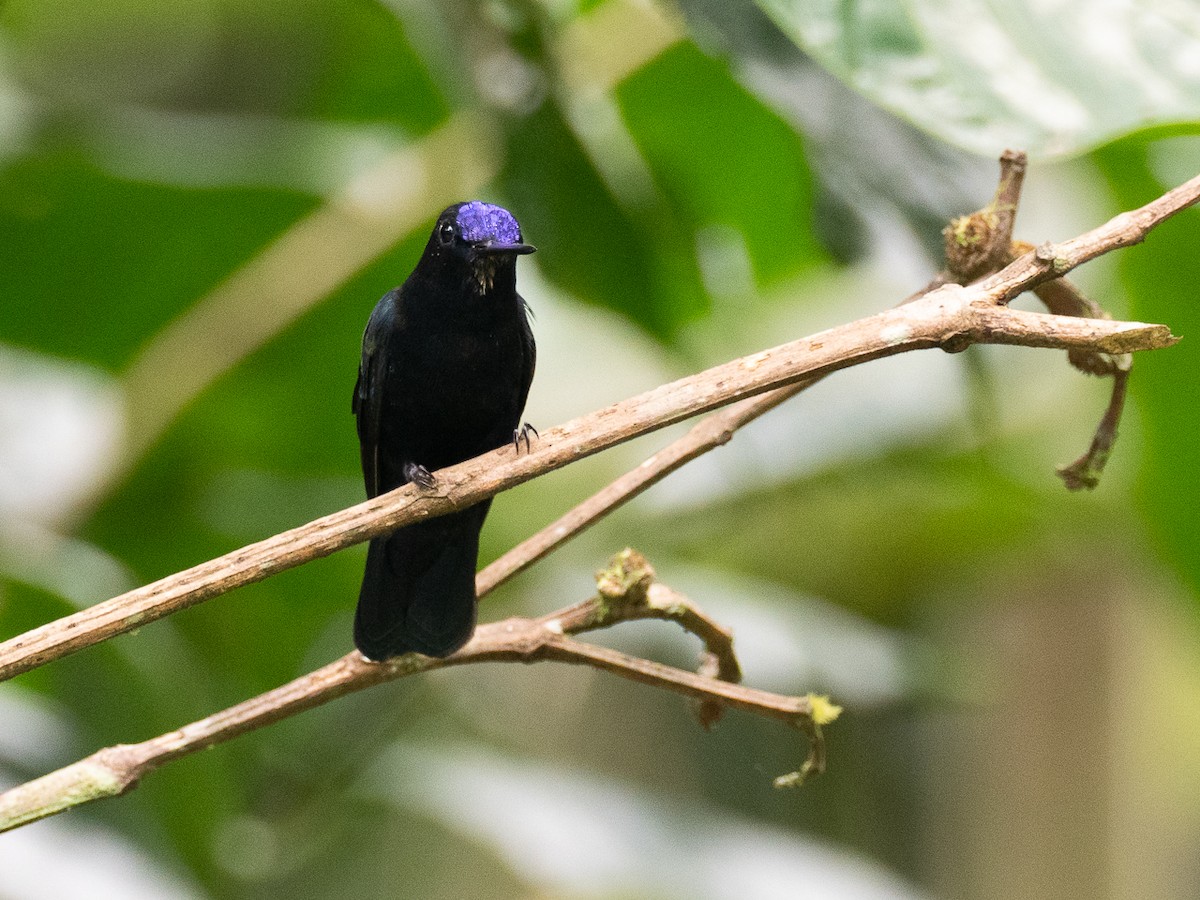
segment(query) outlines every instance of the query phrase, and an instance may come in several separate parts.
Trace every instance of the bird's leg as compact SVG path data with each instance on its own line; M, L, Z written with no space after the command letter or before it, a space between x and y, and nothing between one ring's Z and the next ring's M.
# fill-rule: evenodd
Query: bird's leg
M537 430L532 424L525 422L522 426L513 430L513 443L515 451L520 453L521 441L524 440L527 453L531 450L531 445L530 432L536 437L541 437Z
M436 485L436 478L423 466L414 462L406 462L403 467L402 471L406 481L415 484L421 491L429 491L434 489Z

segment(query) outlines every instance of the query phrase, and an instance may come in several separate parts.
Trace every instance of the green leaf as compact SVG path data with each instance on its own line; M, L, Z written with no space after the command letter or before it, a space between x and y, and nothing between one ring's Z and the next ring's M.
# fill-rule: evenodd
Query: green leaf
M314 67L311 95L297 113L340 120L392 122L415 134L428 132L448 115L449 107L408 41L396 16L380 4L342 1L337 3L319 2L309 8L308 38L325 44L313 49L320 66Z
M244 188L196 190L118 179L100 171L75 152L56 152L19 159L0 172L0 232L5 251L0 255L0 278L6 299L0 305L0 332L6 341L50 353L90 361L114 370L122 367L141 343L314 205L315 199L291 192Z
M678 44L620 84L617 95L625 120L658 185L688 231L695 235L714 227L730 229L739 234L757 281L766 284L827 257L812 233L813 188L800 138L780 119L746 91L731 76L725 65L702 54L693 44Z
M1041 157L1075 154L1143 125L1200 118L1200 6L1176 3L1169 11L1146 4L1106 4L1101 11L1090 0L1073 0L1052 4L1021 0L997 4L979 0L948 3L925 0L846 4L832 0L755 0L804 51L869 98L952 143L991 157L1008 145Z
M708 306L693 263L686 259L679 265L680 248L673 230L656 238L615 201L556 107L548 103L510 132L508 164L500 179L529 239L543 251L537 260L548 276L581 300L618 311L660 338L668 338L677 326ZM691 251L685 242L684 255Z
M593 164L591 155L555 104L548 103L512 128L502 186L531 240L544 250L538 261L549 276L581 300L618 311L660 339L670 339L681 325L709 309L710 293L746 294L828 258L813 234L814 189L801 140L786 123L738 84L723 63L704 56L693 44L679 44L633 74L616 89L616 101L633 143L652 180L652 189L637 202L614 193Z

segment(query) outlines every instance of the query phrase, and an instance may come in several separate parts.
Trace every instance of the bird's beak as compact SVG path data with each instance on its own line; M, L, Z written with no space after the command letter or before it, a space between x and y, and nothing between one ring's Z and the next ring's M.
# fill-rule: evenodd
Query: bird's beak
M475 245L475 252L484 255L500 255L505 254L524 255L536 252L536 247L523 243L502 243L494 241L485 241Z

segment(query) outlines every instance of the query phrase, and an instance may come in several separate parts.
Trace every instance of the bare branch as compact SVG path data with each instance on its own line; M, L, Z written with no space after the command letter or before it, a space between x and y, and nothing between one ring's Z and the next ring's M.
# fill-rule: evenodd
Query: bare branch
M1076 263L1102 243L1121 245L1141 240L1147 230L1179 210L1165 197L1135 213L1117 217L1104 228L1088 234L1100 236L1084 242L1084 237L1057 247L1048 244L1040 247L1014 240L1012 232L1026 165L1025 154L1006 150L1001 159L1001 179L995 198L987 207L953 221L945 231L947 269L938 275L932 284L956 283L967 284L1031 254L1039 263L1048 263L1052 274L1032 288L1051 314L1109 320L1110 315L1061 274L1069 269L1070 253L1063 253L1061 247L1078 244ZM1068 360L1075 368L1087 374L1114 377L1110 401L1087 452L1076 461L1057 470L1070 491L1096 487L1114 445L1132 366L1132 355L1096 347L1074 347L1068 350Z
M477 594L481 597L526 569L609 513L623 505L690 461L728 442L737 430L816 383L818 379L812 378L736 403L702 420L681 437L614 481L555 521L510 550L480 571L476 579Z
M1008 303L1016 296L1108 252L1142 242L1153 228L1192 205L1200 198L1200 175L1188 181L1138 209L1119 214L1106 223L1075 238L1057 243L1048 242L1039 246L1031 253L1025 254L996 274L975 285L989 297L997 297L999 303Z
M1008 263L1006 249L1013 239L1014 227L1027 167L1027 157L1024 152L1007 149L1000 156L1000 178L993 204L997 216L996 241L1000 248L995 252L994 263L997 269Z
M1069 490L1093 489L1097 486L1116 440L1133 361L1131 353L1111 353L1098 349L1074 348L1068 351L1068 360L1072 366L1083 373L1102 377L1111 376L1113 380L1109 403L1087 451L1071 464L1058 467L1057 472ZM1034 293L1050 312L1057 315L1097 318L1112 318L1104 309L1064 276L1047 281L1034 288ZM1013 241L1010 258L1015 259L1034 248L1026 242Z
M727 630L708 619L685 598L655 580L652 567L635 551L625 550L597 578L599 595L539 619L514 618L479 626L468 645L444 660L411 653L382 663L371 663L355 652L279 688L142 743L105 748L72 765L0 794L0 832L91 801L121 795L162 765L375 684L449 667L490 661L530 663L552 661L595 667L638 682L664 688L715 707L730 706L799 726L810 735L810 754L800 771L815 771L824 755L818 724L811 722L815 711L827 722L839 711L824 698L783 696L731 683L740 675ZM720 657L728 681L688 672L575 640L571 635L646 617L672 618L703 637L711 651Z
M1041 284L1106 251L1140 241L1151 227L1200 198L1200 176L1153 202L1070 241L1043 246L1023 256L998 273L966 287L949 284L903 306L709 369L579 418L545 433L529 454L517 455L507 447L439 472L437 493L421 494L411 485L278 535L76 613L0 644L0 681L228 591L415 521L460 509L563 465L719 406L885 356L937 346L953 352L975 343L1005 343L1039 347L1119 353L1170 346L1175 340L1165 326L1046 316L1000 308L1019 292Z
M477 584L481 595L691 458L728 440L732 431L835 370L908 350L939 347L952 353L976 343L1005 343L1063 349L1096 358L1170 346L1175 340L1165 326L1108 321L1089 300L1049 287L1069 269L1108 250L1140 241L1154 225L1200 198L1200 176L1154 202L1071 241L1040 246L972 285L947 283L897 308L710 369L547 431L533 451L521 456L506 448L439 472L437 491L421 494L410 486L276 536L0 644L1 679L237 587L412 522L463 507L557 467L674 422L738 400L733 407L700 423L685 437L572 512L479 575ZM466 647L444 660L411 654L376 665L354 653L266 694L149 741L106 748L84 760L0 796L0 829L12 827L100 797L118 795L164 763L377 683L450 666L485 661L558 661L591 666L692 697L702 703L701 722L711 722L726 705L796 724L810 736L810 755L800 770L776 780L780 786L795 784L825 765L821 727L840 711L822 697L781 697L737 685L740 671L728 632L654 577L644 559L627 550L598 580L599 596L539 619L512 619L480 626ZM571 635L623 621L651 617L674 620L706 642L698 675L574 640ZM1023 157L1006 156L986 243L1013 247L1011 232L1023 171ZM1115 435L1127 369L1114 362L1115 394L1090 452L1063 475L1084 480L1101 466ZM1067 316L1012 311L1004 305L1017 293L1031 288L1050 295L1049 306ZM990 247L987 266L999 266Z
M701 656L698 672L701 676L736 683L741 681L741 669L733 649L731 632L701 611L685 596L658 582L653 569L642 555L631 549L626 549L615 556L608 567L597 574L597 587L602 605L595 613L597 624L604 624L608 616L624 621L651 618L673 621L703 641L705 649ZM707 730L720 719L723 713L721 703L706 697L696 707L696 716Z
M1009 262L1014 225L1026 168L1026 154L1006 149L1000 159L1000 179L994 199L980 210L953 220L944 231L946 270L937 277L936 283L955 283L964 285L1000 269Z
M1128 369L1118 369L1112 373L1113 385L1109 403L1086 453L1071 464L1060 467L1056 470L1068 488L1074 491L1096 487L1114 445L1126 395L1129 373ZM1129 359L1125 355L1117 359Z

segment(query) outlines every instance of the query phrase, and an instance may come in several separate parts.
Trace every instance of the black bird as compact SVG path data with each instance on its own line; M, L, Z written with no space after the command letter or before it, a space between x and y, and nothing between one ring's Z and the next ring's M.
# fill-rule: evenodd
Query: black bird
M371 498L412 481L426 491L435 485L431 472L527 437L531 426L519 424L535 369L535 346L524 303L516 289L516 257L536 250L524 242L517 222L506 209L476 200L451 206L441 214L421 258L404 284L384 295L371 314L364 333L362 358L353 399L367 496ZM363 655L377 661L411 651L445 657L466 643L475 629L475 578L479 533L492 501L488 500L457 512L409 526L371 541L355 618L354 642Z

